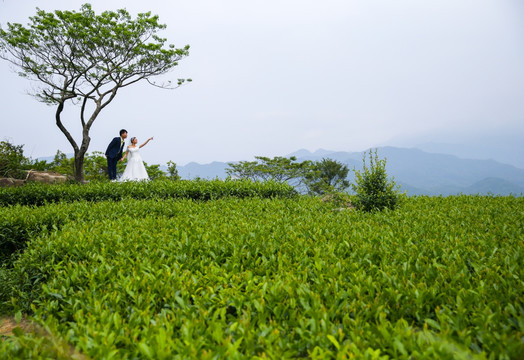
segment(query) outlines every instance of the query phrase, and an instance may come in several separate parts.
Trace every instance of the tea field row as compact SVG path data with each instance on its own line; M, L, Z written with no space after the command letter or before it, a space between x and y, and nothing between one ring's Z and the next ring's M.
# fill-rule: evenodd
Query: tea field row
M29 219L34 231L25 233L27 247L1 273L4 313L27 313L48 335L17 331L15 336L0 344L0 354L7 358L51 353L58 357L57 341L39 341L43 338L59 339L88 357L105 359L142 358L160 359L187 358L308 358L317 359L370 358L440 359L444 358L517 359L524 355L524 199L512 197L408 197L398 210L375 213L342 210L316 198L250 199L227 198L204 202L184 199L148 200L123 199L119 202L50 204L36 208L12 206L10 218L0 211L2 219ZM45 217L45 226L37 225Z

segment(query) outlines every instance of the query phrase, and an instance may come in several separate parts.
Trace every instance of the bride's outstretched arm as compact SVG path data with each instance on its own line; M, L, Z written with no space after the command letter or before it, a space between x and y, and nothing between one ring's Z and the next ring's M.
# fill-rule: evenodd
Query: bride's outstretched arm
M141 148L147 144L150 140L153 140L153 137L150 138L145 142L141 145L138 147Z

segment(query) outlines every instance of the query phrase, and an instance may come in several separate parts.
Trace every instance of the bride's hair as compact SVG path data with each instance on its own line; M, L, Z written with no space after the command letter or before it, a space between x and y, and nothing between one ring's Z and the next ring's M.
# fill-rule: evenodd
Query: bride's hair
M133 137L130 139L130 143L133 144L133 142L136 138L137 137Z

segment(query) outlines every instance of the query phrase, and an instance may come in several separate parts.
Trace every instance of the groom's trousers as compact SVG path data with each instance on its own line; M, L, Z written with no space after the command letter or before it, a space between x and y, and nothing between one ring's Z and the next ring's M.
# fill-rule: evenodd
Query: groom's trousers
M110 180L116 180L118 158L115 158L107 157L107 163L108 175Z

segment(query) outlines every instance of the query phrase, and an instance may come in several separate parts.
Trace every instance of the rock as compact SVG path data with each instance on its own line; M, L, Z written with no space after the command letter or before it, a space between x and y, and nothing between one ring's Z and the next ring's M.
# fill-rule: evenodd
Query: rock
M0 178L0 187L12 187L21 186L28 182L36 182L48 184L60 183L64 183L68 181L73 179L72 177L55 172L49 171L41 171L29 170L25 180L16 179L12 178Z
M11 178L0 178L0 187L12 187L21 186L24 184L24 180L15 179Z
M65 175L56 172L48 171L38 171L30 170L27 175L25 182L38 182L47 184L60 183L64 183L68 181L69 177Z

